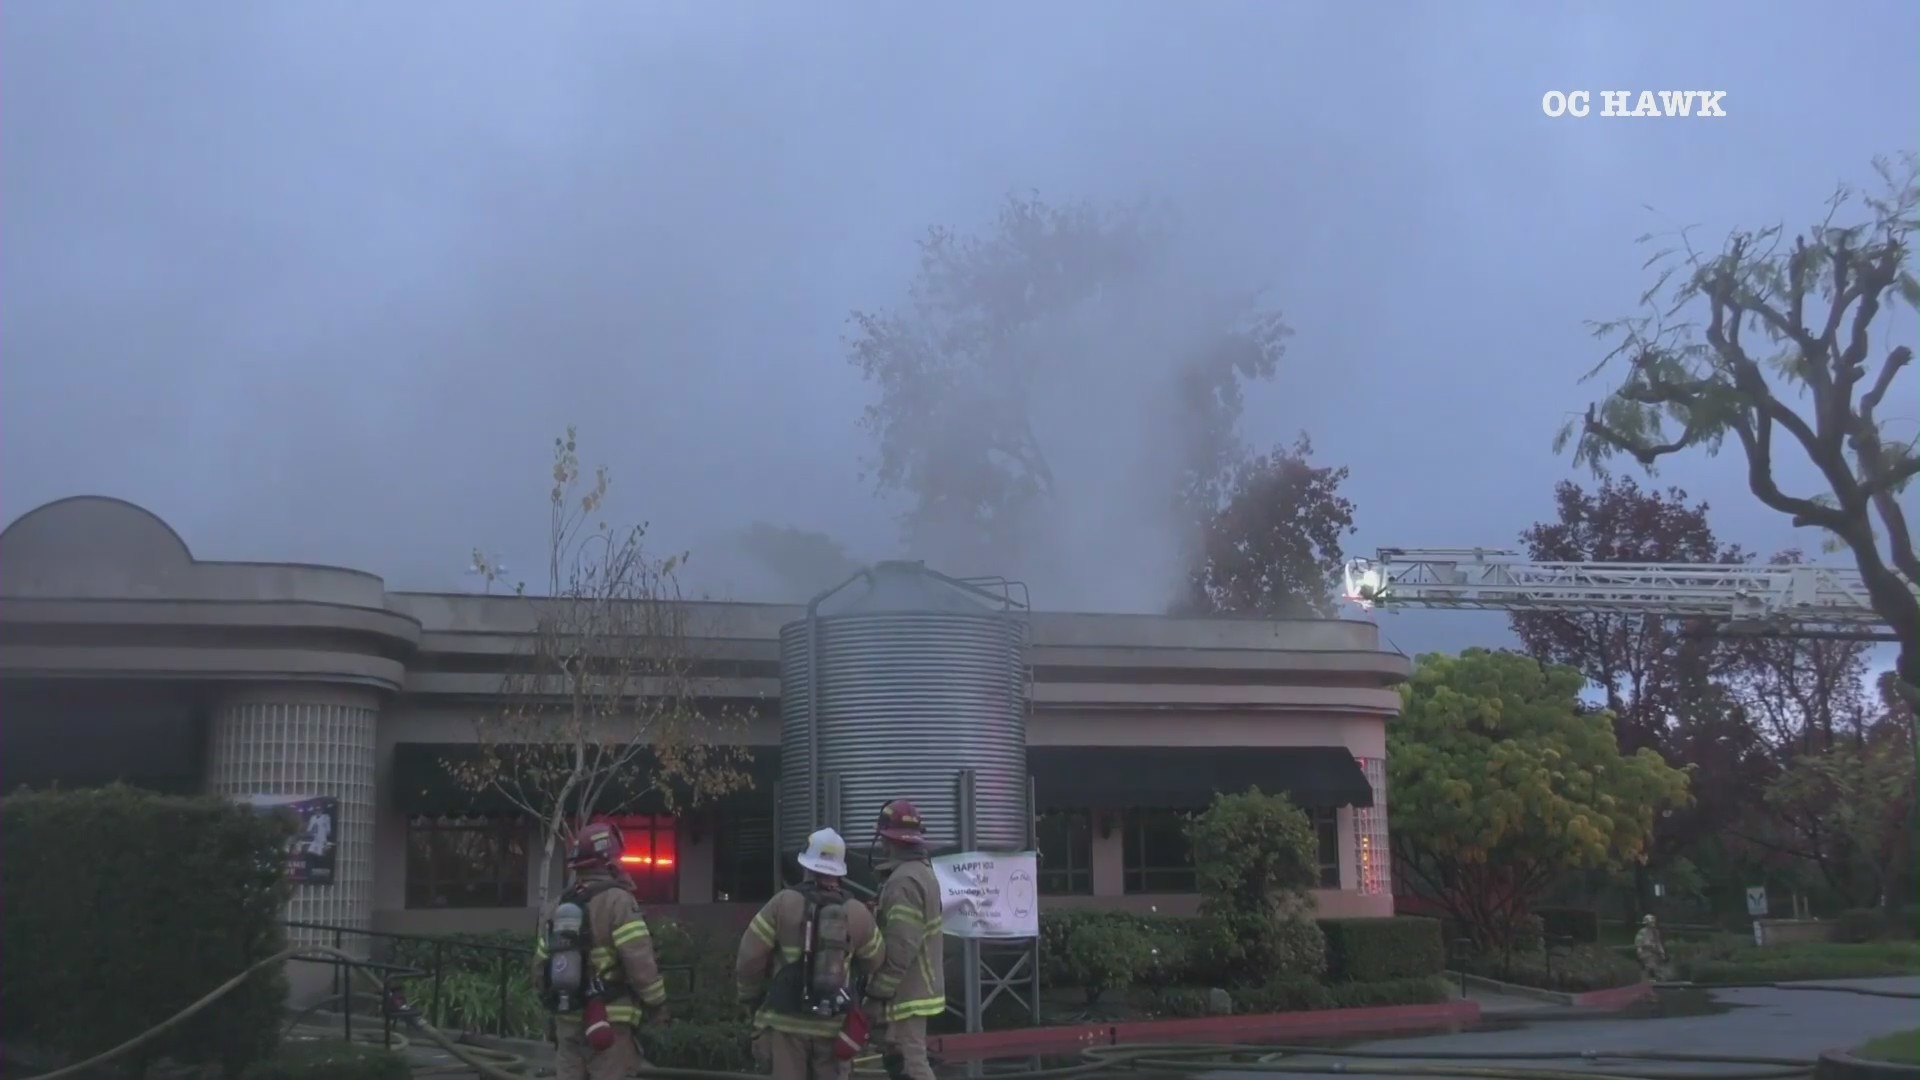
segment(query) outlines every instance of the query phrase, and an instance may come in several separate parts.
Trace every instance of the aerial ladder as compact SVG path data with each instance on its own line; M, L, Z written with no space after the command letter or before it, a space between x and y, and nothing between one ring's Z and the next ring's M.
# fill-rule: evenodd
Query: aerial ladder
M1366 610L1404 608L1581 614L1610 613L1699 620L1707 631L1718 634L1873 641L1895 641L1895 635L1873 608L1860 574L1853 570L1806 564L1681 564L1530 561L1515 551L1488 548L1432 549L1381 548L1374 559L1352 559L1345 568L1346 597Z

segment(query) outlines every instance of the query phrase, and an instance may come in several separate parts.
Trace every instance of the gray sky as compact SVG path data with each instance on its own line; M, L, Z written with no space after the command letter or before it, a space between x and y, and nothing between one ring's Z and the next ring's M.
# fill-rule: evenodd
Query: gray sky
M1323 461L1348 464L1361 532L1351 547L1503 545L1551 508L1551 488L1571 467L1549 449L1554 429L1597 392L1575 380L1598 357L1581 320L1629 312L1646 280L1634 236L1655 228L1809 221L1834 183L1920 141L1920 13L1909 0L1758 6L1746 3L1563 5L1254 2L971 4L945 18L899 5L504 4L12 1L0 9L0 518L76 492L122 495L163 515L202 557L331 562L378 571L396 587L455 588L475 543L531 565L542 538L547 440L568 421L581 425L585 457L613 465L618 509L701 553L754 519L832 532L865 556L889 553L893 512L860 479L862 385L841 347L847 311L896 303L927 224L982 224L1007 190L1035 188L1051 199L1162 196L1189 213L1200 248L1273 292L1297 332L1278 378L1252 395L1241 433L1266 446L1309 430ZM1547 119L1539 107L1546 89L1724 88L1725 119ZM1815 544L1747 496L1738 462L1694 457L1661 475L1712 501L1722 537L1761 549ZM1385 625L1409 652L1503 636L1504 618L1403 614ZM1136 553L1052 591L1086 607L1104 573L1121 608L1150 556ZM753 591L751 578L717 554L706 584L731 596ZM1914 316L1902 310L1889 331L1913 342ZM1063 434L1063 455L1096 435Z

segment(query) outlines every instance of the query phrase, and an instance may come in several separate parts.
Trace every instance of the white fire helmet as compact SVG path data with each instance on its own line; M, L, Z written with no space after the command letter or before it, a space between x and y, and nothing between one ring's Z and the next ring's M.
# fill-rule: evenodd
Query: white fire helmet
M845 840L834 829L826 828L809 835L807 847L797 858L799 865L812 872L831 877L845 877L847 872Z

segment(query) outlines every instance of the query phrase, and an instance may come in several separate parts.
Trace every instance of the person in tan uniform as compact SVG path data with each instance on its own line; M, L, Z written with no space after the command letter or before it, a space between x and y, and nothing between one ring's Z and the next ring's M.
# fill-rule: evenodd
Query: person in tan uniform
M864 1040L864 1023L848 1032L849 1013L857 1008L855 994L859 976L870 973L881 956L882 942L873 916L862 903L843 894L842 881L847 875L845 840L832 828L814 832L797 860L807 875L803 884L780 891L756 914L740 942L736 965L737 991L742 1002L754 1012L755 1052L776 1080L845 1080L851 1071L851 1058Z
M643 1063L635 1031L645 1018L663 1024L668 1018L665 983L659 971L650 932L628 879L618 864L624 841L616 827L596 822L583 828L572 843L568 861L575 878L543 920L535 951L535 981L554 1016L557 1080L625 1080Z
M1664 981L1667 977L1667 958L1661 933L1654 914L1646 914L1643 919L1642 927L1636 934L1634 943L1636 955L1648 981Z
M874 975L868 980L864 1007L876 1030L884 1068L891 1080L934 1080L926 1045L927 1019L945 1011L943 915L942 892L929 860L924 822L913 802L895 798L881 808L874 839L880 851L874 868L885 877L875 908L884 944L883 957Z

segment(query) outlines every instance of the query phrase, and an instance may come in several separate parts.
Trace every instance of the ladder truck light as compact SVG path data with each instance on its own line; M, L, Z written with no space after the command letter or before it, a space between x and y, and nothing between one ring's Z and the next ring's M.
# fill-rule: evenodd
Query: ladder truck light
M1390 580L1385 569L1364 558L1357 558L1348 561L1344 568L1345 592L1346 599L1358 605L1364 610L1368 610L1385 600Z

